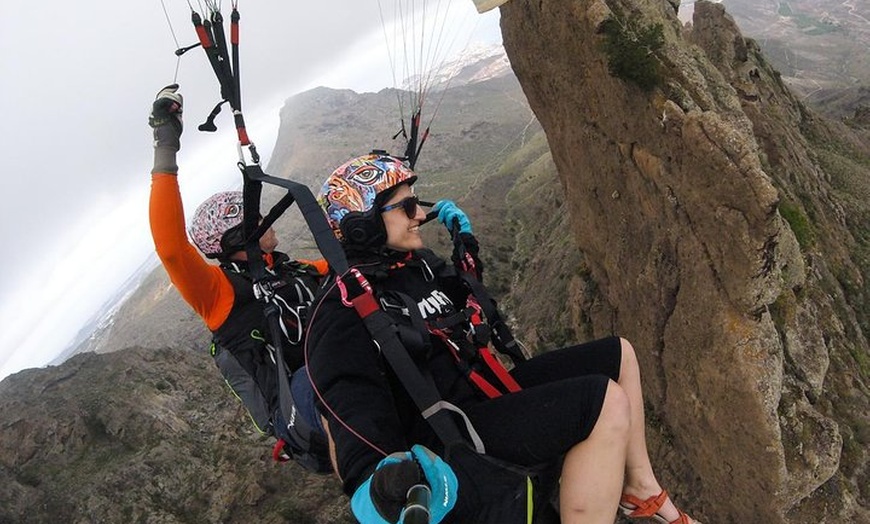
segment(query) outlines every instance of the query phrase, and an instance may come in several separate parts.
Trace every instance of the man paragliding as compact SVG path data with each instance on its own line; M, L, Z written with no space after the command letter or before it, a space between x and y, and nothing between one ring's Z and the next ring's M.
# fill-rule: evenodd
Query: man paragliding
M183 100L176 84L160 90L153 104L149 121L154 137L154 159L150 200L150 225L157 253L172 282L183 298L202 319L213 335L212 354L227 383L244 405L259 432L277 437L276 458L290 456L309 469L320 472L331 471L324 432L313 404L313 395L303 365L301 345L305 312L327 268L324 261L297 261L276 250L279 241L271 227L259 238L259 246L272 277L270 288L282 306L282 340L279 346L271 337L264 313L264 304L254 294L245 245L243 196L241 191L221 191L205 200L196 210L188 231L193 244L188 241L179 187L176 157L181 145ZM284 348L283 359L291 376L291 388L298 421L285 420L281 412L275 346ZM307 423L309 430L300 437L299 431L291 431L291 424ZM219 265L209 264L199 253L218 261Z

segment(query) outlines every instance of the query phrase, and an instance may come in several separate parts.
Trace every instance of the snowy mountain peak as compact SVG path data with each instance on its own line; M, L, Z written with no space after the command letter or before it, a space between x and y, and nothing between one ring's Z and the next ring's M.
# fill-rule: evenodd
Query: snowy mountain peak
M421 83L433 90L440 90L452 87L477 83L509 74L511 70L511 66L504 49L499 43L495 45L477 45L469 47L454 60L446 61L427 73L410 77L403 84L408 90L417 90Z

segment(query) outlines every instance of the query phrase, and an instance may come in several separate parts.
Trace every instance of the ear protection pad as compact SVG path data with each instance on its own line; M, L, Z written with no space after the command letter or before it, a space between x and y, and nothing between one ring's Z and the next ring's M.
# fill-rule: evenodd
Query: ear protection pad
M371 247L375 247L380 246L386 243L387 237L385 227L381 218L378 214L378 208L374 208L364 213L356 211L348 213L340 222L340 230L344 238L345 243L352 245Z
M222 235L220 243L222 254L227 255L231 254L237 251L245 249L244 223L241 223L229 229Z

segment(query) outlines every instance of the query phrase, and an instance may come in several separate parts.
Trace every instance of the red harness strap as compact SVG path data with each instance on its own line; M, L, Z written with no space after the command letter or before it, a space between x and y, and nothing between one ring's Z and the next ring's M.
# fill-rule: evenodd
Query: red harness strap
M290 460L290 458L284 451L285 441L279 438L273 447L272 454L273 460L280 463L286 462Z
M522 389L520 386L501 363L492 353L487 346L481 345L478 348L478 354L487 366L509 392L517 392ZM470 317L470 323L473 329L477 329L480 326L484 325L481 314L482 309L476 299L473 295L469 295L467 301L467 305L474 310Z
M489 398L497 398L504 393L483 376L472 368L462 357L458 345L443 330L430 327L430 333L440 337L451 351L457 363L464 372L469 380ZM490 370L508 392L516 392L521 390L520 386L499 361L492 354L487 347L479 347L478 354Z
M381 308L380 307L372 292L371 285L358 269L352 267L349 271L349 276L353 278L348 280L352 283L354 278L356 282L360 287L362 292L351 298L349 298L350 293L348 292L347 285L343 278L339 277L336 282L341 294L341 301L345 306L354 308L363 320L374 312Z
M362 319L381 309L372 291L371 285L358 269L352 267L346 277L338 277L336 283L339 288L342 302L345 306L354 308ZM451 351L457 363L472 383L489 398L496 398L502 395L502 391L474 369L470 365L462 355L460 348L443 329L436 328L430 325L428 329L430 333L441 338ZM506 392L519 392L521 387L496 357L492 354L487 346L482 345L477 348L477 354L497 379ZM481 308L473 298L469 296L468 305L472 310L469 321L472 328L484 325L481 315ZM349 290L349 286L359 286L359 289Z
M513 377L495 356L491 353L487 347L479 347L479 353L488 367L508 390L510 392L519 392L522 388Z

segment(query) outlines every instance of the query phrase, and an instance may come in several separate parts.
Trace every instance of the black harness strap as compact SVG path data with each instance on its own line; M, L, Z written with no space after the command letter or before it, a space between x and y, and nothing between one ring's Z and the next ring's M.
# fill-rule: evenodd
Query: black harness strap
M494 301L485 286L472 274L468 272L462 272L461 278L469 288L483 311L489 325L492 329L492 341L497 349L510 357L515 365L527 359L504 321Z
M347 271L348 265L344 250L339 242L335 237L322 209L309 188L303 184L265 174L259 165L239 165L244 181L243 191L245 204L245 231L248 246L256 239L256 248L259 253L258 240L293 203L297 204L321 254L335 272L341 274ZM263 182L286 189L287 194L276 203L258 225L260 195ZM247 217L254 217L248 222Z
M486 449L467 416L457 407L443 400L431 376L424 374L414 362L398 335L398 330L394 321L380 306L374 295L370 284L357 269L352 268L336 281L341 289L343 303L354 308L362 319L370 335L398 377L425 419L446 447L467 443L450 412L457 413L463 418L470 438L477 452L484 455Z
M288 373L280 371L286 369L281 348L280 310L273 302L269 301L269 291L260 284L268 280L268 275L259 244L260 237L294 202L298 204L321 252L333 268L348 266L341 246L336 239L312 193L306 186L288 180L280 179L266 175L258 165L244 165L240 163L244 181L243 188L245 244L249 267L254 282L255 290L266 303L264 310L269 326L272 344L276 347L276 356L278 368L279 404L282 415L290 430L302 432L310 430L297 423L302 418L295 416L295 407L288 401L292 398L290 387ZM287 193L258 225L259 206L263 181L286 188Z
M521 348L514 338L510 329L504 321L498 309L495 301L491 296L486 288L478 278L475 260L467 250L460 233L458 223L454 223L451 229L451 235L454 246L454 259L460 267L460 277L468 288L482 310L488 324L492 330L492 342L498 351L509 356L515 365L527 359Z

